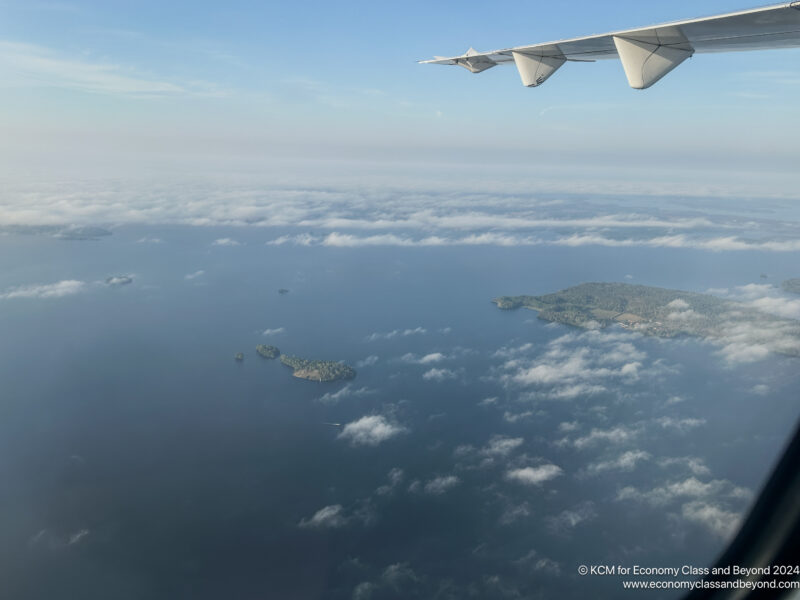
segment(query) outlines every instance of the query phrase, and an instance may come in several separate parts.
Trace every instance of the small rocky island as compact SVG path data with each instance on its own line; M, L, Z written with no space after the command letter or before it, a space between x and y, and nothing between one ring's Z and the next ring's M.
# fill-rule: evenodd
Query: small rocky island
M293 369L293 376L313 381L326 382L341 380L352 379L356 377L356 371L351 367L341 362L316 360L310 360L298 357L284 354L280 356L280 361Z
M553 293L539 296L526 295L497 297L493 301L499 308L509 310L521 307L536 310L540 319L590 329L604 328L613 325L648 335L669 338L687 335L719 340L734 340L752 345L758 345L777 353L800 357L800 321L765 313L746 303L733 301L706 294L624 283L585 283Z
M240 352L235 354L234 359L238 362L242 362L244 359L244 354Z
M260 344L256 346L256 352L262 357L268 359L273 359L277 358L280 354L280 350L274 346Z

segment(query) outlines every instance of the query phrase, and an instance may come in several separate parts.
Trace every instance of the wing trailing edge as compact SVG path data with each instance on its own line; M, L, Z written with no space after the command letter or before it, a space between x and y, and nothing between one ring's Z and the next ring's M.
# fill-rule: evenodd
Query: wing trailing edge
M482 53L471 48L464 54L452 57L437 57L419 63L457 65L477 74L498 65L512 63L516 66L523 84L527 87L538 87L568 61L589 61L619 58L630 86L636 89L647 89L694 54L701 53L789 48L800 48L800 0L737 12L668 23L641 28L505 49Z

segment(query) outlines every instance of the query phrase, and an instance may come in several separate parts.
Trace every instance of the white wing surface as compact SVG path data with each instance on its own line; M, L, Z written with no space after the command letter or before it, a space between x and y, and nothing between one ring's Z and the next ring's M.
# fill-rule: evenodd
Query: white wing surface
M424 64L441 64L462 66L473 73L478 73L498 65L515 63L524 86L535 87L541 84L567 61L588 61L619 58L632 88L641 89L650 87L682 62L696 53L773 49L800 47L800 1L796 1L726 14L667 23L634 29L505 49L482 53L471 48L463 55L451 57L438 57L420 62Z

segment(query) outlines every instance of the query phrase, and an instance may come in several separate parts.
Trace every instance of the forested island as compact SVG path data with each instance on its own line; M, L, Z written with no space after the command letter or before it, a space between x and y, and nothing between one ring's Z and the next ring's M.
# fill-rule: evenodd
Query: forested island
M280 356L280 361L294 370L293 376L314 381L327 382L348 379L353 379L356 375L356 371L351 367L343 363L334 361L310 360L284 354Z
M767 314L745 303L735 302L706 294L624 283L585 283L557 292L539 296L526 295L497 297L493 301L499 308L508 310L522 307L536 310L540 319L586 328L602 328L615 325L649 335L668 338L686 335L722 340L737 336L744 343L761 345L775 352L800 357L800 321Z
M274 346L260 344L256 346L256 352L262 357L268 359L273 359L277 358L280 354L280 350Z

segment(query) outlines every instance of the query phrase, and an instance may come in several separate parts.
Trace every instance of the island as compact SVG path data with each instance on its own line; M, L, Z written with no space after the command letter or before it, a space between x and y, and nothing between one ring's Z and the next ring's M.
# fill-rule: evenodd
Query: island
M110 286L127 285L133 283L133 278L127 275L117 275L106 278L105 283Z
M604 328L613 325L648 335L669 338L688 335L723 341L734 339L754 345L761 345L775 352L792 356L800 356L800 321L768 314L746 303L736 302L706 294L624 283L585 283L553 293L539 296L504 296L493 299L498 308L508 310L523 308L537 310L539 319L590 329Z
M293 369L293 376L313 381L326 382L341 380L352 379L356 377L356 371L351 367L341 362L316 360L310 360L298 357L284 354L280 356L280 361Z
M273 359L277 358L280 354L280 350L274 346L260 344L256 346L256 352L262 357L268 359Z
M800 278L792 278L786 280L782 282L781 286L783 290L795 294L800 294Z
M240 352L238 353L236 353L234 357L237 362L242 362L244 359L244 354Z

